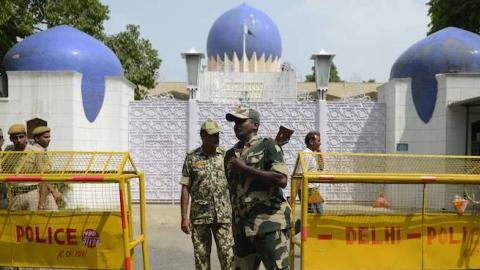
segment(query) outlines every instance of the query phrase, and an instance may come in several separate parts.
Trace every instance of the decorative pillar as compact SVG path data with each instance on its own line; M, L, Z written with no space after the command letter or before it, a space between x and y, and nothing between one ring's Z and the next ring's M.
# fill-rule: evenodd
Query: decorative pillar
M188 111L187 134L187 150L189 151L193 150L196 146L196 142L199 135L198 122L198 105L197 101L198 81L199 74L201 63L201 59L204 58L204 54L199 52L192 48L187 52L181 53L182 58L186 59L187 73L187 89L189 92Z
M311 55L311 58L314 62L314 68L316 87L318 95L317 109L316 128L321 134L322 147L322 151L328 151L327 123L328 108L326 102L326 95L328 90L328 86L330 74L330 69L333 58L336 55L325 52L323 49L319 53Z

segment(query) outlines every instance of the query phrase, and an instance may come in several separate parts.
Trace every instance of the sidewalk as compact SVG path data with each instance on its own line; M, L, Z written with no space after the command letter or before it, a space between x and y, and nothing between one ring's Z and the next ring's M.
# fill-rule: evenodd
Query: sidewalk
M147 204L147 235L149 250L149 263L150 269L157 270L157 269L194 270L195 268L192 243L190 236L183 233L180 229L180 204ZM134 259L135 265L134 269L142 269L141 248L138 247L134 250L136 255ZM219 263L216 254L216 248L213 243L211 257L212 269L220 269ZM134 206L134 225L137 230L139 228L138 217L139 216L138 205ZM296 263L296 269L299 269L299 260L297 256ZM260 269L264 269L262 266Z

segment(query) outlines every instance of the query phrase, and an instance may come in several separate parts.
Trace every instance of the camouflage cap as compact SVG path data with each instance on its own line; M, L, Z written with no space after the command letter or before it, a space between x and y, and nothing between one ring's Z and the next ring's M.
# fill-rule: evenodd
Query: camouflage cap
M10 135L24 133L26 133L26 130L25 125L18 123L16 124L14 124L9 128L8 133Z
M211 135L219 133L220 131L219 125L215 121L211 119L207 119L206 121L202 123L201 128L201 130L205 130L207 133Z
M259 113L255 110L250 108L243 107L239 107L232 113L227 113L226 116L226 120L231 122L236 120L237 119L252 119L259 123L260 121L260 117Z
M34 137L42 134L48 132L50 132L50 128L46 126L40 126L36 127L33 131L32 134Z

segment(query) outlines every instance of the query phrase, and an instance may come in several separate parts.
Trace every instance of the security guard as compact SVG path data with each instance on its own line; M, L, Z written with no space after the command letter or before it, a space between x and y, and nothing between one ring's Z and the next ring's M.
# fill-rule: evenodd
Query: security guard
M225 158L226 175L229 183L233 212L233 222L235 269L257 269L262 261L267 270L289 269L288 254L288 230L291 225L291 210L282 191L287 185L288 168L283 159L283 152L279 145L271 138L260 138L257 134L260 123L260 116L257 111L249 108L239 107L235 112L226 114L226 119L231 122L235 122L234 129L235 134L239 141L234 147L227 151Z
M194 251L196 269L211 269L210 262L210 253L211 251L212 233L215 240L217 248L217 253L222 270L233 269L233 249L232 251L233 240L231 228L231 215L232 211L229 198L228 187L224 169L224 163L225 150L219 147L219 134L220 130L218 124L214 121L209 119L201 125L200 135L202 142L202 146L188 153L187 153L183 167L182 176L180 182L182 186L181 193L181 228L183 232L187 234L191 233ZM191 196L191 200L190 219L188 216L188 206L189 196Z
M39 209L44 210L58 210L58 206L63 200L63 195L57 190L55 186L50 184L42 183L39 190L40 199L39 200L40 202L45 201L45 205L39 205ZM51 131L49 127L45 126L38 126L33 130L32 134L34 139L34 143L31 147L36 151L46 151L50 143L51 137ZM45 165L42 169L43 171L48 170L49 166L48 156L44 155L37 155L38 162Z
M9 209L14 210L44 210L46 204L50 203L48 197L42 196L41 198L39 190L44 188L44 183L42 186L38 183L17 183L9 185L9 197L11 198L9 204ZM2 165L2 169L13 174L24 173L40 173L46 164L39 158L40 154L26 155L14 155L10 154L4 161ZM32 145L28 144L26 129L23 124L14 124L9 128L8 133L13 144L12 146L6 147L11 151L38 151ZM52 202L56 205L54 201Z

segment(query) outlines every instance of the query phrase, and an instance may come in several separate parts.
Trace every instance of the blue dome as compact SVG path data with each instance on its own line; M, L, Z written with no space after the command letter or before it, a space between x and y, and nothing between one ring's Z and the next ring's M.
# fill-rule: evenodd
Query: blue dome
M10 49L5 56L2 63L4 68L8 71L63 71L68 70L77 71L83 74L81 85L83 106L86 117L90 122L94 122L100 111L103 104L105 93L105 76L123 76L123 69L119 60L113 52L101 42L83 32L69 26L63 25L51 28L28 37Z
M255 51L258 59L264 54L266 60L270 55L273 59L277 57L280 58L282 49L281 42L281 38L278 29L272 20L263 12L244 3L226 12L215 21L209 32L207 44L207 53L209 57L216 57L218 54L223 59L225 52L231 61L235 52L238 58L242 58L243 54L243 39L244 25L247 26L249 33L246 38L246 49L247 57L250 59Z
M480 72L480 36L474 33L453 27L448 27L432 34L408 48L395 62L391 70L390 79L397 78L411 78L412 96L417 113L424 123L428 123L432 116L434 110L437 97L437 83L435 75L440 73L463 72Z

